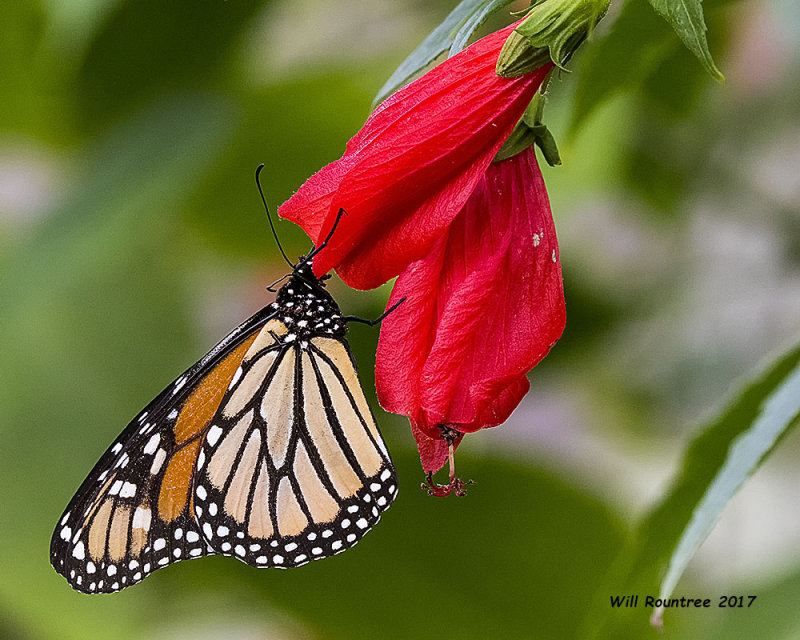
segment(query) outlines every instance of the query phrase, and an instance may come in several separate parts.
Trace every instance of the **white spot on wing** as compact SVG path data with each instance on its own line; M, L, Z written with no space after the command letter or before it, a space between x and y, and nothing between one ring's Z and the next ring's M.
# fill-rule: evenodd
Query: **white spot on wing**
M175 383L174 389L173 390L173 394L177 393L186 383L188 377L184 375L179 378Z
M242 366L238 367L230 383L228 388L229 390L236 386L242 375L242 369L241 367Z
M139 528L148 531L151 523L151 510L142 507L138 507L135 511L133 516L132 523L133 528Z
M213 425L209 430L206 439L209 445L215 446L219 439L222 434L223 430L217 425Z
M166 451L160 448L154 457L153 462L150 469L150 474L154 475L158 473L166 457Z
M134 497L137 489L136 485L132 483L125 481L120 489L119 496L122 498L127 498Z
M160 442L160 434L154 434L148 441L143 450L143 453L147 455L152 455L156 450Z

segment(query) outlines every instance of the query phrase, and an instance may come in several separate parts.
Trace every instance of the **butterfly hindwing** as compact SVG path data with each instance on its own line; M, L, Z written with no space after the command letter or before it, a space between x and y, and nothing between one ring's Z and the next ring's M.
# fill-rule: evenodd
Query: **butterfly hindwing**
M355 544L378 520L397 492L395 470L359 383L335 303L298 280L287 285L285 299L277 302L285 314L268 322L250 348L207 433L198 462L194 503L195 515L210 546L218 553L234 556L252 566L289 568L341 552Z
M200 557L211 552L191 512L194 468L202 437L230 380L258 330L275 312L267 307L232 332L207 355L173 382L133 420L102 457L80 488L61 517L51 542L51 564L77 590L89 593L113 592L140 581L153 570L183 559Z

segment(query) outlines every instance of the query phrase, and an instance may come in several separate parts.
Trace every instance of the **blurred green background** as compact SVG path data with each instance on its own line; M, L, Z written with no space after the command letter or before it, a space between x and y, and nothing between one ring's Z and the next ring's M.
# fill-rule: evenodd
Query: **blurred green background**
M477 480L465 499L432 500L419 489L422 474L406 420L375 410L401 475L399 498L378 527L353 551L291 572L257 571L226 557L181 563L117 595L88 597L73 592L48 564L49 537L60 512L101 453L137 411L231 328L271 299L263 287L284 273L253 183L254 167L264 161L263 186L272 206L286 199L308 175L336 157L367 116L371 99L394 68L452 8L452 2L337 0L233 1L27 0L0 5L0 492L0 637L12 639L127 639L578 638L595 624L587 612L618 552L640 518L667 487L692 429L724 400L730 386L796 335L800 313L800 8L791 0L706 0L712 50L729 81L717 86L641 0L612 4L612 12L568 73L554 82L547 119L561 145L564 167L545 170L560 240L568 310L567 330L558 346L531 376L532 391L505 426L468 437L458 452L458 473ZM800 636L800 512L797 508L799 438L792 435L735 499L676 591L677 596L759 595L754 609L667 612L670 638L791 638ZM345 312L370 317L380 314L389 291L355 292L334 281L332 288ZM350 339L370 397L377 330L354 325ZM299 256L309 245L301 231L282 221L278 230L289 251ZM626 632L629 638L654 638L644 608Z

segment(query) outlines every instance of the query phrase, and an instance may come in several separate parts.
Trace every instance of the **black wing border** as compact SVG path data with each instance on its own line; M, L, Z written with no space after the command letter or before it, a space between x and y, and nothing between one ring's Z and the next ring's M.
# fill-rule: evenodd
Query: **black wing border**
M261 328L270 320L278 315L279 309L273 303L264 307L236 327L199 360L178 376L159 393L149 404L136 414L123 430L110 444L81 484L59 517L50 544L51 562L59 553L59 548L64 542L59 535L65 516L72 515L76 508L93 500L101 487L98 478L125 450L145 423L163 421L165 417L172 409L182 406L183 402L210 370L257 329ZM115 452L113 448L122 443L122 448ZM174 392L179 384L179 390Z

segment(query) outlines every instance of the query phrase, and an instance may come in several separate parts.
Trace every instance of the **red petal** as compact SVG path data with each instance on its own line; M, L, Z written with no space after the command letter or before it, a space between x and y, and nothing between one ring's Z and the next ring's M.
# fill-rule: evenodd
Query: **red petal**
M347 212L326 248L315 259L314 269L319 275L335 268L346 283L357 288L374 288L401 272L410 262L423 256L460 210L529 103L551 65L519 78L508 79L497 76L494 71L497 55L513 25L479 41L391 96L373 113L356 136L348 144L344 156L315 174L279 210L280 215L301 225L317 244L328 234L341 207Z
M527 372L543 358L564 330L565 310L556 236L544 183L532 148L502 163L492 165L448 231L424 258L411 264L398 278L388 305L406 296L406 300L382 322L376 365L376 382L379 398L385 409L412 417L417 431L433 439L441 438L438 424L444 424L466 433L504 422L528 390ZM429 461L440 462L439 448L426 442Z

